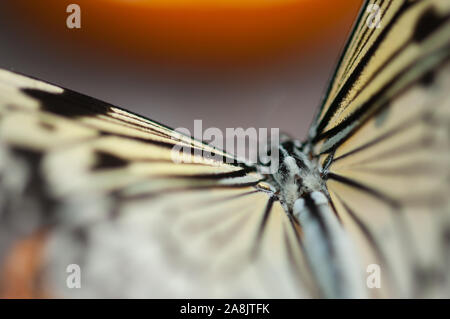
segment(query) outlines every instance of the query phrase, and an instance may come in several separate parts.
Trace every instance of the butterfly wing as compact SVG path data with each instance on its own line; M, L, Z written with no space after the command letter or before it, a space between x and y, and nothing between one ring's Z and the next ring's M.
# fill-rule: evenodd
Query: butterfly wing
M365 265L375 264L380 266L382 282L381 289L371 289L373 296L419 297L448 295L450 210L448 195L450 189L450 97L447 93L450 88L450 5L447 1L368 1L363 8L322 106L310 131L309 140L312 153L319 161L327 179L327 187L336 212L344 227L359 246ZM381 9L380 28L369 26L374 3Z
M11 295L11 287L23 287L28 294L42 293L59 296L288 297L317 295L317 290L302 254L301 233L296 221L288 217L254 168L147 119L70 91L2 70L0 76L1 138L2 236L11 235L22 240L5 257L2 285L5 295ZM445 93L449 87L449 6L442 1L376 1L382 12L380 28L369 28L367 24L370 15L368 2L363 9L308 138L311 153L321 164L333 206L345 229L359 247L364 263L381 265L382 290L372 290L375 296L442 296L447 288L449 209L447 195L449 190L449 99ZM70 265L80 265L83 275L82 290L68 289L68 270ZM174 161L174 145L182 145L189 152L175 155L183 164ZM26 272L16 276L18 260L27 265ZM216 153L231 161L215 159Z
M315 293L315 285L306 274L308 267L303 257L298 224L286 215L270 189L263 185L263 178L253 167L237 161L231 156L138 115L68 90L4 70L0 70L0 175L2 256L2 295L8 297L51 296L66 297L305 297ZM81 289L71 289L69 275L72 267L79 267L81 274Z

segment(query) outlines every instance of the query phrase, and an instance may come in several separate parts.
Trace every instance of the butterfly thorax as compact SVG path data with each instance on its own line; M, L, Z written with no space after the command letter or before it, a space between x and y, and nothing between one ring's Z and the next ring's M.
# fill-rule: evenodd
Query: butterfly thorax
M310 157L309 153L305 149L302 144L292 140L288 140L279 145L279 168L274 174L268 175L268 183L275 189L279 199L287 212L292 213L294 204L296 200L303 197L307 194L317 191L325 191L325 186L321 176L319 166L316 160Z

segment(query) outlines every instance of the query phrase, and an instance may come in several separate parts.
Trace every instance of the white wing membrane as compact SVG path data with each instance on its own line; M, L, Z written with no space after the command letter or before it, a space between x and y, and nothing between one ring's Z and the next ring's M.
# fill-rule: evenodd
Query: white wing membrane
M314 151L323 168L330 197L343 226L359 247L358 253L366 267L372 264L381 265L382 289L368 289L371 295L377 297L440 297L449 295L449 246L448 242L450 210L448 195L450 188L450 99L448 93L450 86L450 5L441 1L374 1L382 10L381 28L370 29L366 22L369 12L364 9L336 74L336 81L332 82L328 95L311 131Z
M8 244L4 249L2 292L3 296L102 297L307 297L318 293L312 280L307 275L308 267L303 258L298 224L287 216L269 189L259 183L264 179L253 167L238 162L230 156L161 125L121 109L76 93L5 71L0 72L1 185L4 196L2 204L2 234ZM83 288L79 290L67 289L67 266L74 264L79 265L84 273ZM17 273L21 258L33 259L31 269ZM222 159L207 157L203 154L223 155ZM184 149L173 150L173 145L182 145Z

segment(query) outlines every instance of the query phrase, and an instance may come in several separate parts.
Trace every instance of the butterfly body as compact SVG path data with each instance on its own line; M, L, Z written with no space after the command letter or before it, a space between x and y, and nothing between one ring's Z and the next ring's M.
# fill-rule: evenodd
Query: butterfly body
M297 147L298 143L289 140L283 143L279 146L278 155L280 164L278 170L273 174L268 176L267 182L273 185L283 206L288 214L292 214L295 201L309 193L316 191L327 191L320 173L320 169L316 160L310 159L310 155L304 152L302 147Z
M273 175L267 175L267 182L274 188L275 195L282 205L288 218L293 218L303 226L302 231L305 237L304 242L304 249L313 271L319 279L319 284L326 297L338 296L345 298L366 297L364 290L364 281L357 270L360 266L354 249L349 239L340 228L338 219L333 210L329 195L327 191L325 180L326 172L320 165L317 158L313 157L307 142L301 143L295 140L287 139L279 147L279 169Z

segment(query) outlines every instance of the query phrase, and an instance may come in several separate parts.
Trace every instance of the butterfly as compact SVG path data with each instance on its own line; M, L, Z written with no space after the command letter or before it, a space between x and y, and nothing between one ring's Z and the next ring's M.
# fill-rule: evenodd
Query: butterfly
M449 297L450 290L450 94L450 2L437 0L406 1L367 1L363 5L320 107L303 142L283 138L277 151L280 159L278 170L270 174L263 172L261 164L250 164L224 152L129 111L55 85L5 70L0 70L0 243L0 294L4 297L61 297L272 298ZM173 147L181 144L192 161L174 161ZM373 4L380 9L380 26L371 26ZM79 287L71 287L72 268L80 271ZM220 154L222 160L201 155Z

